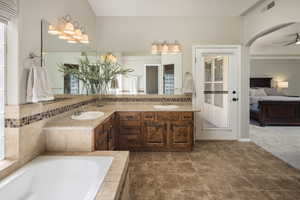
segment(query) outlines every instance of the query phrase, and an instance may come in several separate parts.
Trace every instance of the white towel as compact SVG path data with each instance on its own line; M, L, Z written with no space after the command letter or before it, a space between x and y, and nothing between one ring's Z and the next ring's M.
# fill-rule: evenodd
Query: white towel
M194 90L193 77L191 73L187 72L186 72L184 76L183 92L183 93L188 94L190 94L194 92Z
M27 102L31 102L36 103L42 101L46 101L53 100L54 96L51 89L50 84L47 73L46 67L34 66L30 68L30 69L27 86Z

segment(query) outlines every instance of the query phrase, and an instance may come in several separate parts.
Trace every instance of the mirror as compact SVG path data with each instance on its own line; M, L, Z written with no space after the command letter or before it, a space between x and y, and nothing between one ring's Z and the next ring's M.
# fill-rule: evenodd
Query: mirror
M109 83L109 88L105 93L114 94L163 94L167 95L182 94L182 84L183 80L182 63L182 54L158 54L154 55L149 52L110 52L116 59L117 64L123 67L133 69L125 75L120 75L116 76L113 89ZM72 69L78 69L79 65L79 59L84 59L86 54L90 62L95 63L98 59L102 58L101 55L110 55L105 52L97 52L96 50L92 49L90 44L80 44L82 43L72 44L68 43L64 40L59 39L57 35L52 35L48 33L49 22L42 20L42 54L43 60L48 72L54 94L71 94L73 95L86 94L87 90L84 83L77 78L71 75L66 75L59 69L59 65L63 65L65 68Z
M127 77L123 77L121 81L122 85L122 89L118 92L121 94L164 94L169 95L178 94L182 94L182 54L171 54L153 55L149 53L144 53L140 52L136 53L129 53L123 52L120 57L120 61L122 65L127 66L133 69L133 72L129 73Z
M59 70L59 65L63 65L70 68L77 68L79 63L79 59L83 57L85 52L92 62L96 61L97 52L90 47L90 44L83 44L79 43L73 44L69 43L65 40L59 39L57 35L52 35L48 33L49 22L42 20L42 53L43 63L47 68L48 75L51 83L52 90L54 94L70 94L74 95L85 94L86 92L84 89L82 82L77 79L71 75L64 75L64 73Z

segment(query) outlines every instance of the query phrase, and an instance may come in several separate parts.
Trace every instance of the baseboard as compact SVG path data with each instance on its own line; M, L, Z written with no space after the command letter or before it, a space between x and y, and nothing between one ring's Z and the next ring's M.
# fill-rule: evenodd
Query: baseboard
M240 142L251 142L251 139L249 138L242 138L237 140Z

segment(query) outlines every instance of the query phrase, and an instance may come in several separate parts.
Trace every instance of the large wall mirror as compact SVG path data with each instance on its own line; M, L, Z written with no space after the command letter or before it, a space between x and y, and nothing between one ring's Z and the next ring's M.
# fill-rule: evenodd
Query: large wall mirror
M86 44L76 43L78 44L69 43L65 40L59 39L57 35L52 35L48 33L50 23L44 20L42 22L42 53L43 59L48 71L53 91L56 94L74 94L72 95L86 94L88 90L84 87L84 83L71 74L66 74L61 71L59 66L63 65L67 68L72 69L77 69L80 64L80 59L83 59L87 57L90 63L94 63L101 59L105 55L112 55L119 66L120 66L131 70L124 75L117 75L113 84L109 84L109 87L105 93L112 94L163 94L167 95L182 94L183 71L182 70L182 53L170 54L152 54L149 52L109 52L99 52L95 49L91 49L92 44ZM97 93L102 93L98 91Z

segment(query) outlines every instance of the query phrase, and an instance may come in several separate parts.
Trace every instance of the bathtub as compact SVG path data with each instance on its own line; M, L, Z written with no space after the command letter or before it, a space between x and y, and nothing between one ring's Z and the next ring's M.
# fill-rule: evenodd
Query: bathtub
M30 162L18 170L8 177L0 181L0 199L3 200L94 200L98 191L111 164L114 157L74 156L39 156L39 157Z

